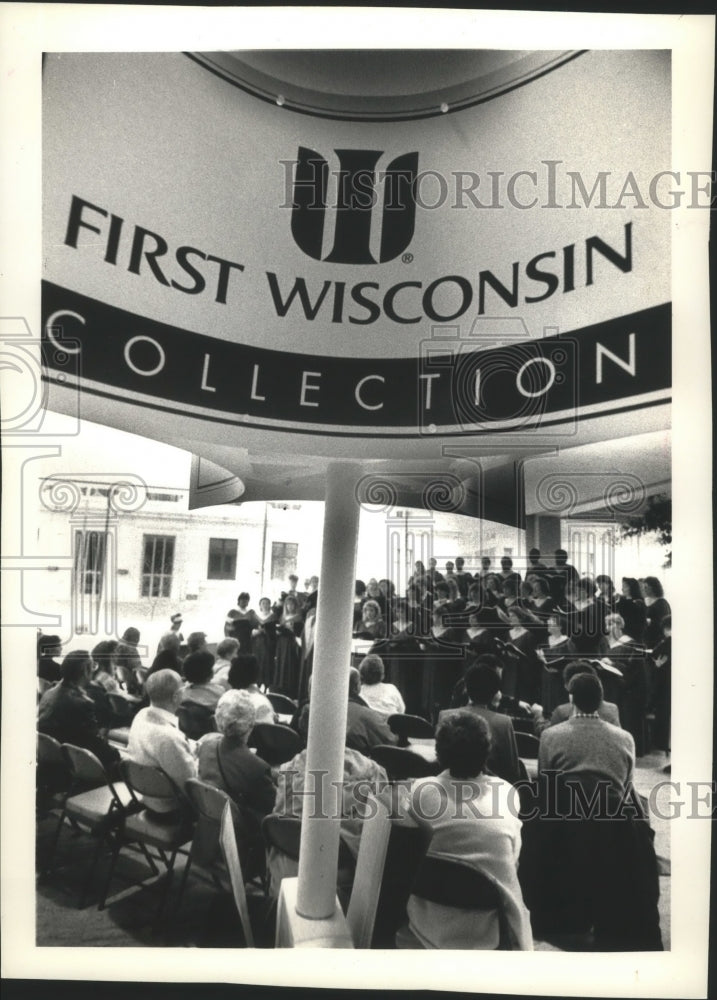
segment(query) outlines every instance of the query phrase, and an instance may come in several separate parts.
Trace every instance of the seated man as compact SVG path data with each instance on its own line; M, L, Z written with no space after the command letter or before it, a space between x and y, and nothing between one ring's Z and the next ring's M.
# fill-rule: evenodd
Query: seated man
M179 729L175 711L182 687L182 679L178 673L165 668L149 676L146 682L146 692L150 700L149 707L141 709L132 721L129 734L128 747L128 756L139 763L160 768L171 778L177 788L182 792L187 779L197 777L197 763L193 746ZM145 799L145 805L154 812L169 812L167 804L160 800Z
M603 697L602 685L594 673L577 673L570 681L569 691L574 711L568 720L545 729L541 735L539 751L539 772L556 771L560 773L587 772L597 777L606 779L620 792L626 791L632 783L635 761L635 746L633 738L629 733L601 719L598 713Z
M412 811L434 828L428 855L461 861L485 874L499 889L511 941L515 950L532 950L532 937L528 912L524 904L517 876L517 865L521 843L521 827L509 785L500 778L485 776L484 769L490 749L490 735L486 721L471 711L463 709L450 713L439 723L436 734L436 754L442 770L438 776L414 781L411 797ZM451 907L412 895L408 903L409 929L425 948L476 949L494 949L499 945L499 912Z
M355 668L351 668L349 679L349 693L347 715L346 746L365 754L373 747L378 745L393 744L397 743L398 737L394 735L380 714L367 706L359 694L361 683L359 671Z
M62 681L44 693L40 701L38 709L38 731L53 737L61 743L69 743L89 750L94 753L106 768L110 768L119 761L119 752L101 739L93 700L85 693L92 674L92 660L89 651L79 650L67 654L61 666Z
M537 736L546 728L563 722L572 717L576 711L570 691L570 683L573 677L582 673L589 673L597 676L595 669L591 664L583 660L577 660L567 665L563 671L563 684L568 693L569 702L556 706L549 718L545 718L541 705L533 705L532 710L535 716L535 730ZM598 715L603 721L619 727L621 726L618 707L613 703L602 699L597 710Z
M496 707L500 702L502 695L500 689L500 678L497 672L486 664L474 664L466 670L465 681L469 701L466 707L458 711L469 711L485 720L488 724L491 737L491 749L487 761L487 765L491 773L513 784L520 779L517 747L513 725L510 718L496 711ZM455 713L456 709L440 712L438 725L446 718Z

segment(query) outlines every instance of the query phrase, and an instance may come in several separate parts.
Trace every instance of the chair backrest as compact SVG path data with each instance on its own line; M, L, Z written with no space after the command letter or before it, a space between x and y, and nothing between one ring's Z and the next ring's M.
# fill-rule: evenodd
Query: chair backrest
M267 697L276 713L280 715L294 715L298 707L298 702L283 694L269 692Z
M71 744L66 743L61 746L72 775L73 792L83 789L88 790L110 784L109 778L104 767L95 754L88 750Z
M290 760L302 749L301 737L290 727L277 723L261 723L254 726L249 738L248 745L256 748L257 755L271 766L277 766Z
M72 779L72 772L66 756L63 752L61 744L54 738L48 735L37 732L37 789L52 793L69 791Z
M112 713L115 724L122 725L129 725L136 711L136 703L117 693L108 692L107 697Z
M493 882L485 875L467 863L436 856L427 855L419 867L412 889L412 894L435 903L460 909L481 910L500 910L502 906L501 894Z
M526 759L537 759L540 744L538 738L532 734L516 731L515 734L516 743L519 757Z
M184 802L181 793L174 784L167 774L158 767L142 764L128 758L120 762L120 769L123 777L134 799L137 800L137 796L147 796L154 800L164 800L168 812L183 808Z
M229 796L224 792L198 779L188 779L185 785L185 792L195 812L198 821L194 833L192 849L192 861L204 866L211 866L220 858L220 837L222 816L226 807L232 812L232 804Z
M530 735L534 735L534 720L531 718L511 717L510 718L515 733L525 733Z
M265 843L270 847L274 847L295 861L299 861L301 832L301 819L297 817L274 814L270 814L262 819L261 830ZM338 868L353 868L355 863L353 855L344 840L339 841Z
M409 739L431 739L435 736L434 728L426 719L415 715L397 713L388 717L387 723L392 732L399 737L399 746L404 747L408 746Z
M386 770L389 780L393 781L402 779L427 777L436 773L436 765L410 750L390 745L378 745L370 749L367 755Z
M245 888L245 882L237 846L231 807L231 802L227 801L223 809L220 824L220 846L229 874L233 895L242 926L247 947L254 947L254 939L248 909Z
M387 807L372 795L367 798L368 817L362 823L360 843L351 895L346 917L355 948L370 948L372 940L380 889L383 877L391 825Z
M190 739L197 740L208 733L216 731L214 709L191 702L184 702L177 708L176 713L180 730Z
M37 764L42 764L66 766L66 759L62 751L62 747L58 740L53 737L43 733L37 732Z
M399 822L392 821L378 900L371 946L376 949L394 949L396 932L407 922L406 908L416 874L430 846L434 831L427 821L413 817L405 817Z

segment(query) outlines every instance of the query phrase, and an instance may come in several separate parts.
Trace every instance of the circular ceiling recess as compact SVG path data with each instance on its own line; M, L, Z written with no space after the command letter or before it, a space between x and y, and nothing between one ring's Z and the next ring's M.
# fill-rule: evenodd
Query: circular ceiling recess
M580 55L581 51L440 50L385 50L270 50L233 52L186 53L193 59L212 72L256 97L288 110L321 117L349 120L397 121L431 117L453 112L493 99L552 71Z

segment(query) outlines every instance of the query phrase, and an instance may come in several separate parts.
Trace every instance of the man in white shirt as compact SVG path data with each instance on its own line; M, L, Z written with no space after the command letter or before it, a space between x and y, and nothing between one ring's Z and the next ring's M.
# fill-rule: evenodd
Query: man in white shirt
M141 710L135 717L130 728L128 744L128 756L137 763L158 767L167 774L182 793L187 779L197 777L197 761L195 755L195 747L179 729L175 711L183 684L181 676L171 669L164 669L148 676L145 689L150 701L150 706ZM163 800L144 797L144 803L151 810L158 813L173 812L173 805Z

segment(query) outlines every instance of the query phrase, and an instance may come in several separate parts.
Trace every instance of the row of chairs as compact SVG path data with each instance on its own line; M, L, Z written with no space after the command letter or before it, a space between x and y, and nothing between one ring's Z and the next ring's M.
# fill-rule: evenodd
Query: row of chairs
M98 841L81 894L80 907L85 905L103 846L110 847L110 862L99 893L99 909L104 908L120 851L125 847L137 847L151 869L153 883L161 874L156 862L163 864L165 877L154 925L158 928L168 902L177 855L187 855L174 912L179 910L190 871L201 869L221 889L231 889L248 948L255 946L244 885L260 877L266 892L263 850L256 851L257 840L245 813L220 790L193 778L184 787L194 815L181 810L185 800L169 778L161 771L126 759L120 766L122 781L112 780L92 752L38 734L38 790L61 808L46 874L51 873L59 839L64 823L91 835ZM410 892L458 908L496 909L500 903L490 882L468 866L426 856L432 833L426 824L391 825L380 860L376 856L378 843L369 831L372 821L367 821L355 867L355 882L346 914L356 947L392 947L405 918L405 908ZM294 860L299 861L300 819L273 815L264 818L261 829L264 845L275 847ZM171 822L158 822L145 808L141 796L158 799L178 814ZM338 867L353 870L354 858L342 840ZM400 947L420 947L405 930L397 940Z

